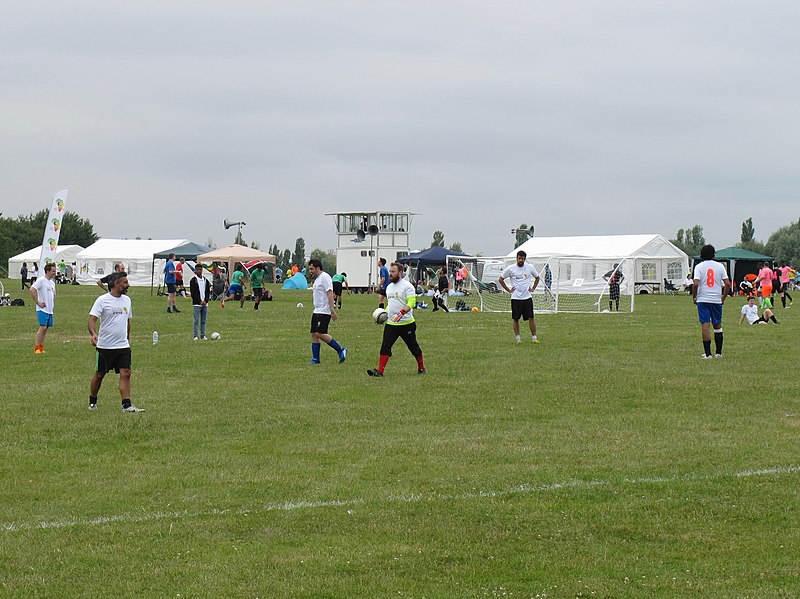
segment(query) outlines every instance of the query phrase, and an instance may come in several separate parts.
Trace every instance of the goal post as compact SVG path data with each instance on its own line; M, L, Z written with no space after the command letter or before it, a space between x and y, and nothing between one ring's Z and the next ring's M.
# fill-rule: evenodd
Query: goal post
M598 313L616 311L617 299L611 297L618 295L620 311L632 312L634 307L635 270L634 259L601 259L582 257L556 256L544 258L534 258L526 260L539 272L540 282L532 295L535 313ZM515 257L447 256L448 274L452 282L452 289L449 300L450 310L467 311L475 307L482 311L499 312L511 312L510 294L499 284L499 279L505 269L516 262Z

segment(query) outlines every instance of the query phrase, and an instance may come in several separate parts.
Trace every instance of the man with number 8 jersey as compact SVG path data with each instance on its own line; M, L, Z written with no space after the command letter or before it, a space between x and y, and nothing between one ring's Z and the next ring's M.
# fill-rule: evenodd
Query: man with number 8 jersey
M700 252L701 262L695 266L692 294L694 302L697 306L698 315L701 326L704 353L700 358L707 359L712 359L711 346L711 328L713 327L716 358L722 358L723 334L721 322L722 318L722 307L730 289L730 281L724 265L714 260L715 254L715 248L711 245L704 245Z

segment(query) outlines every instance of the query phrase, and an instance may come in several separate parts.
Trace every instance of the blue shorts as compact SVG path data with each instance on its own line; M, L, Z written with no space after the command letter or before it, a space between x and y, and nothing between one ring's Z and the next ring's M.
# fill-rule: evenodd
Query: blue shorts
M712 323L716 324L721 323L722 317L722 304L702 303L697 303L698 316L700 323Z
M53 315L42 311L38 310L36 311L38 323L40 326L44 326L49 328L54 326L54 322Z
M243 289L241 285L239 284L232 284L229 286L228 293L230 295L240 295L243 293Z

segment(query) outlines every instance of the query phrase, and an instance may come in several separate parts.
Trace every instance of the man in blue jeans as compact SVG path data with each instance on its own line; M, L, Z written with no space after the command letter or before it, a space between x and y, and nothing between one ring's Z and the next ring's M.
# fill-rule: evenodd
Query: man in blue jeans
M200 340L207 340L206 333L206 323L208 308L208 302L211 295L211 284L203 275L203 268L201 264L197 263L194 271L195 275L190 282L190 293L192 301L194 314L193 325L193 337L194 341Z

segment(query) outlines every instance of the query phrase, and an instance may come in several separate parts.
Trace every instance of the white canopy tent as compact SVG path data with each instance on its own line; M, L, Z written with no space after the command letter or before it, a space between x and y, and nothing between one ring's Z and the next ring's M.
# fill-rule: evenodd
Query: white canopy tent
M682 281L689 269L689 256L660 234L636 235L578 236L566 237L532 237L508 255L512 259L519 250L526 251L528 261L536 263L552 258L560 258L561 264L568 264L567 259L571 257L586 259L581 261L581 265L589 265L591 272L572 273L577 277L582 277L585 281L602 280L602 276L618 262L625 277L624 285L635 285L635 292L662 292L664 279L674 282ZM562 276L566 276L567 269L562 269Z
M153 260L153 255L158 252L170 249L190 241L185 239L139 240L133 239L101 239L77 254L78 278L79 283L93 283L113 271L113 267L116 262L121 262L125 264L129 282L131 286L151 286L154 268L156 275L160 273L165 263L164 259Z
M23 262L27 263L28 270L30 272L33 262L39 262L41 255L41 246L38 246L8 259L8 277L11 279L21 279L20 271ZM71 265L76 259L77 254L85 248L79 245L64 245L57 248L56 259L57 263L63 260L67 265ZM38 267L42 268L41 263Z

